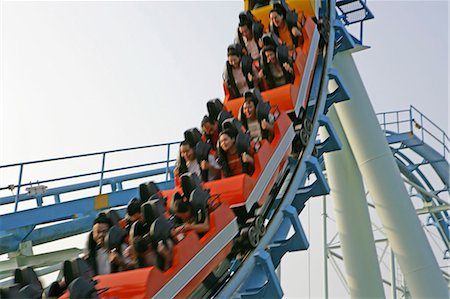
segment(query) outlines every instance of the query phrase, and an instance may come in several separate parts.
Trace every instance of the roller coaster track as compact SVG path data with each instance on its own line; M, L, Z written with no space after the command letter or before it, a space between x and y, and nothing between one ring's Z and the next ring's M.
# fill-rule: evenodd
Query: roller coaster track
M0 254L18 250L19 244L41 244L88 231L94 217L98 210L114 207L121 207L118 211L122 216L128 200L137 194L136 188L124 188L125 182L165 176L165 180L158 186L163 190L173 188L172 172L174 159L172 153L177 147L178 142L140 147L61 158L0 166L2 168L19 168L19 176L18 185L3 186L0 190L15 190L15 195L0 198L0 204L13 211L0 217ZM340 51L345 51L354 45L355 40L349 35L344 26L352 23L342 9L344 4L348 4L353 1L339 1L337 7L334 0L321 2L318 20L318 31L315 36L319 52L313 75L308 104L306 111L312 121L312 126L307 145L303 149L297 160L290 158L288 164L277 180L278 192L271 195L272 204L266 214L266 232L256 247L241 263L237 263L229 269L226 279L213 296L221 298L237 297L258 298L275 298L284 295L275 271L286 252L308 249L309 244L298 217L309 198L329 193L329 187L323 174L319 161L323 153L340 149L340 143L326 114L332 103L348 100L348 94L344 86L340 81L338 72L331 68L332 57ZM45 180L34 184L22 184L22 173L24 168L34 164L59 162L63 160L101 157L102 170L62 178ZM105 160L107 156L117 153L153 149L163 150L166 156L159 161L105 170ZM437 211L430 214L448 248L448 215L446 211ZM98 187L100 195L66 201L61 199L61 195L75 191L92 189ZM100 179L44 190L43 184L100 175ZM404 163L405 176L415 171L423 180L425 176L417 169L412 169L406 157L401 156L400 151L394 151ZM104 174L141 168L152 169L104 179ZM1 278L9 276L10 271L18 266L16 260L2 266ZM317 141L317 133L320 126L325 126L330 137L322 142ZM432 189L425 179L425 185L412 178L412 182L436 195L441 191ZM54 196L55 205L43 205L43 197L44 192L46 197ZM19 203L35 202L36 207L20 210ZM73 251L61 253L58 262L74 255ZM328 87L329 80L333 80L338 87L329 94ZM432 196L425 196L424 201L440 205ZM39 261L31 257L24 264L35 264ZM291 227L296 231L291 237L285 239ZM28 194L20 194L21 187L28 187ZM338 19L335 15L336 7L343 13ZM111 192L102 195L102 188L111 188ZM41 263L41 266L49 266L49 263ZM155 297L164 297L162 292ZM299 103L295 110L299 112ZM48 270L56 270L54 266ZM176 290L170 294L178 294ZM46 223L50 225L40 226Z

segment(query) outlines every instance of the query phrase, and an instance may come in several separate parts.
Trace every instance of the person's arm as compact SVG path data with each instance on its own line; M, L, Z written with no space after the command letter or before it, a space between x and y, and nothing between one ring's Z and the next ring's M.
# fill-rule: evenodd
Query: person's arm
M253 64L252 67L253 81L254 87L258 87L259 85L259 74L255 66Z
M167 270L171 267L173 258L173 242L169 239L166 240L166 245L164 245L162 241L159 242L157 248L157 252L162 256L164 260L163 271Z
M194 231L198 233L204 233L208 232L210 227L209 222L208 215L206 215L205 220L203 223L194 224L192 223L186 223L184 227L185 231L193 230Z
M200 166L202 170L207 170L215 177L220 177L221 172L221 168L220 166L215 159L213 155L209 154L208 157L208 161L202 160Z
M242 155L242 160L244 163L248 163L253 165L254 164L254 160L252 156L250 154L244 153Z

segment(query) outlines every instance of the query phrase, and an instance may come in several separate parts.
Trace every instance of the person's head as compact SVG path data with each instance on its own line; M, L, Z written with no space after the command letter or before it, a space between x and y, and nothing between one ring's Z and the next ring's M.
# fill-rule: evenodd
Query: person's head
M201 128L205 135L212 136L218 133L218 122L217 120L213 120L207 116L205 116L202 121L201 124Z
M234 145L235 147L235 136L233 136L229 130L226 130L222 131L219 137L219 144L222 150L226 152L228 152Z
M256 106L253 94L249 93L245 95L245 100L243 106L243 112L246 118L248 119L252 119L252 120L256 118Z
M107 217L105 213L99 213L97 217L95 219L93 224L92 235L93 239L97 245L101 246L105 245L104 244L105 237L109 230L112 225L111 220Z
M192 216L190 204L185 197L182 196L178 193L176 193L173 201L173 205L171 208L177 218L181 219L184 223L185 222Z
M237 68L240 67L241 56L241 52L237 45L233 44L229 46L228 45L227 52L228 62L233 68Z
M130 220L133 222L141 219L141 202L136 198L132 198L134 199L130 200L127 206L127 214Z
M268 63L272 63L273 64L277 63L278 60L277 60L275 47L271 45L267 46L266 45L263 49L263 52L265 56Z
M253 33L251 27L252 26L247 23L241 23L243 24L239 24L239 31L240 33L247 41L253 39Z
M185 159L186 163L188 161L193 161L196 159L194 150L191 146L187 141L183 141L180 146L180 154L183 159Z
M269 14L270 20L273 25L274 26L278 28L283 26L285 23L285 12L281 5L277 4L275 4Z

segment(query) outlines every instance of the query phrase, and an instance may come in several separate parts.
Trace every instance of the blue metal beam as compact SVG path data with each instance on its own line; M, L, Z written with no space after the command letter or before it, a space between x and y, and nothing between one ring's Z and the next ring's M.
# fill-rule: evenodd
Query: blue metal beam
M328 94L327 93L327 98L324 110L324 114L327 114L329 108L332 104L348 100L350 99L350 95L348 90L339 75L338 71L334 68L330 68L328 71L328 75L330 80L334 80L337 86L336 90Z
M251 299L268 298L282 298L283 292L280 283L276 274L274 265L270 256L267 252L263 250L259 250L254 254L255 262L255 266L252 271L252 273L244 284L241 290L242 290L240 294L241 298Z
M339 150L343 147L340 140L331 122L327 116L322 114L319 118L319 125L324 126L328 133L329 137L322 142L320 143L316 143L316 147L318 151L317 157L318 156L322 156L323 153L328 152Z
M96 203L96 197L90 197L47 206L37 207L33 209L2 215L0 218L0 254L17 250L20 243L26 240L31 240L34 245L40 244L81 233L91 230L92 222L97 212L108 208L117 207L126 205L131 198L138 196L138 190L133 188L104 195L101 195L106 199L100 209L95 209ZM173 181L169 181L156 184L162 190L166 190L174 187ZM70 221L53 225L33 230L36 225L54 222L68 219Z
M109 178L103 180L103 185L109 185L113 186L119 184L126 181L148 177L167 173L166 172L166 167L157 169L146 171L129 174L115 177ZM75 191L78 191L91 188L99 187L100 180L93 180L95 181L90 181L56 188L48 189L43 196L54 196ZM9 204L15 202L16 196L10 196L6 197L0 198L0 205ZM36 196L31 196L27 194L20 194L18 198L19 203L20 201L31 200L36 199ZM173 166L168 168L169 172L173 172ZM113 187L112 189L118 189Z

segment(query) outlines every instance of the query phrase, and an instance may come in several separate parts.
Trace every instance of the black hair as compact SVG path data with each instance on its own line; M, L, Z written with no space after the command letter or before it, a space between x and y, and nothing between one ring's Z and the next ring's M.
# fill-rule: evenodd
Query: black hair
M181 176L183 174L188 172L187 161L182 157L181 152L180 150L179 152L178 157L179 167L178 165L179 176ZM180 149L181 147L181 146L186 145L190 147L191 148L193 148L191 144L186 140L183 140L180 144Z
M253 102L253 103L255 107L255 109L258 103L258 100L254 94L250 91L248 91L244 93L244 103L247 102Z
M243 47L242 45L237 43L238 44L232 44L228 46L227 51L227 56L234 55L238 56L240 59L243 55Z
M267 45L263 47L262 52L264 53L268 51L272 51L276 53L276 49L275 46L271 45Z
M138 213L140 213L141 209L141 203L136 197L132 199L131 199L128 204L127 207L127 212L128 216L132 216Z
M184 196L181 196L178 192L174 194L174 196L171 209L174 213L184 213L190 211L190 204Z
M284 17L282 18L286 18L286 11L280 3L277 3L273 4L273 7L269 14L273 12L275 12L280 15Z
M214 124L216 120L212 118L207 115L204 115L204 116L201 122L201 127L203 127L206 123L213 124Z
M252 27L252 23L253 23L251 19L250 20L248 15L247 17L247 12L241 12L239 15L239 24L238 24L240 27L245 26L247 26L251 31ZM251 15L251 12L250 13Z
M104 212L100 212L94 220L93 225L97 224L98 223L107 224L110 228L113 225L112 222L107 216Z
M218 149L218 163L219 163L221 167L225 177L227 177L231 176L231 170L228 164L227 153L222 149L220 145L220 140L219 143L217 147ZM229 129L225 129L219 134L219 138L222 135L227 135L231 138L235 138L232 133Z

